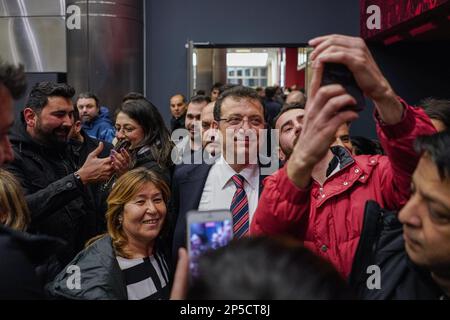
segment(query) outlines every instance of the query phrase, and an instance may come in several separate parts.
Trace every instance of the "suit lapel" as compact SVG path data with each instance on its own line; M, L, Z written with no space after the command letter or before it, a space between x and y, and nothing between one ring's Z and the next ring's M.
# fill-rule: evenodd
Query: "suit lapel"
M203 191L205 183L212 165L205 164L201 164L192 169L180 183L180 212L185 213L190 210L197 210L198 208ZM259 179L259 197L261 196L263 189L263 180L268 176L260 174ZM261 168L258 169L261 171Z
M185 213L190 210L197 210L199 205L200 200L202 195L205 183L212 165L202 164L197 166L185 176L187 177L180 182L180 212Z

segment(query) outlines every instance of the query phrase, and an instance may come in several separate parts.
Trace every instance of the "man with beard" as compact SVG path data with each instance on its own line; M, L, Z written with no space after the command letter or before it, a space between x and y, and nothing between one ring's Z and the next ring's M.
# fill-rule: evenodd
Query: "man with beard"
M300 132L289 159L284 167L265 181L265 186L251 226L251 235L268 235L291 234L304 242L305 246L332 263L345 278L349 276L362 229L365 203L369 199L375 200L383 207L389 210L398 210L405 204L410 194L411 175L419 160L411 144L417 136L432 134L435 130L427 115L422 111L411 107L398 98L388 81L382 74L365 43L362 39L340 35L330 35L312 39L309 44L315 48L311 55L313 71L310 89ZM342 86L336 84L320 86L325 63L338 63L346 65L353 74L357 83L366 96L375 103L375 119L379 138L388 156L351 156L347 149L340 146L329 148L335 141L339 127L358 118L356 111L344 109L358 103Z
M305 111L304 109L304 105L295 103L296 104L285 104L279 114L274 120L274 128L278 130L279 142L279 159L284 163L287 161L292 153L295 144L301 129L302 124Z
M278 155L283 165L288 160L291 155L302 128L305 111L304 108L304 104L293 103L291 104L285 104L279 114L274 120L274 129L278 130L279 144ZM349 137L349 124L345 123L340 126L336 134L336 141L333 143L334 147L338 145L346 148L350 151L353 149Z
M31 223L29 227L29 232L50 235L64 239L68 245L58 256L58 261L61 266L65 265L83 248L86 241L97 234L96 221L100 204L96 203L90 196L91 192L91 185L108 179L113 171L112 161L109 157L104 159L97 158L103 149L103 142L89 155L80 169L76 164L68 142L69 134L73 124L73 115L74 109L71 99L75 93L73 88L68 85L48 82L42 82L36 84L32 89L25 107L21 114L21 119L16 122L10 136L14 152L14 161L6 168L17 177L25 191L27 203L31 212ZM57 269L58 265L51 267Z
M86 134L93 138L111 143L115 137L115 128L110 119L108 107L100 106L98 97L94 94L89 92L85 92L78 95L76 103L76 106L79 111L82 122L82 127Z

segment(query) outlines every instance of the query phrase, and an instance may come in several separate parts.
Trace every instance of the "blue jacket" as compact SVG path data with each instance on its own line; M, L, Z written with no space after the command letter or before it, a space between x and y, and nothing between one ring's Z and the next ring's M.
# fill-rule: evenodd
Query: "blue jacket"
M83 123L82 127L84 130L90 137L101 140L111 143L115 136L115 128L112 123L109 116L109 109L103 106L100 109L99 115L91 122L87 123Z

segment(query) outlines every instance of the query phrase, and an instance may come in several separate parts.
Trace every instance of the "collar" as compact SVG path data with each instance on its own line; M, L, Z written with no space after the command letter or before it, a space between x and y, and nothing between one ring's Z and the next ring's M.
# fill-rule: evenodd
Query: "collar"
M331 152L336 156L339 161L339 168L341 169L345 167L354 162L354 160L349 150L344 147L338 145L330 147Z
M214 170L216 170L220 177L224 177L221 184L221 189L225 188L228 183L230 183L231 179L236 173L230 166L226 161L222 155L221 155L213 165ZM248 166L242 170L239 174L244 177L245 180L254 191L258 187L259 183L259 166L255 164Z
M141 155L149 151L150 151L150 147L146 145L142 146L137 152L137 155Z

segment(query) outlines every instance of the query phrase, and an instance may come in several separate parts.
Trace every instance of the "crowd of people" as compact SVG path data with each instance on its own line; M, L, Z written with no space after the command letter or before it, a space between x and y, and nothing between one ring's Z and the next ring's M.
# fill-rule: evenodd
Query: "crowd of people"
M87 92L77 94L69 84L44 82L34 84L15 122L12 102L24 94L26 87L24 68L0 62L0 253L0 299L68 299L81 300L114 299L130 300L159 299L449 299L450 289L450 100L426 98L417 106L412 106L398 96L382 73L362 39L340 35L330 35L311 39L312 80L307 94L295 88L287 95L275 87L255 89L238 85L214 83L209 94L201 92L189 98L177 93L169 99L171 115L170 128L166 126L158 108L144 94L129 92L114 111L104 106L95 94ZM231 211L234 240L228 245L221 243L200 256L196 278L189 280L189 258L187 254L187 211L212 211L225 209ZM351 122L358 120L357 101L340 84L320 85L326 63L341 63L350 70L364 95L373 102L378 140L350 135ZM375 270L376 284L370 285L373 275L367 270ZM221 242L218 231L214 241Z

